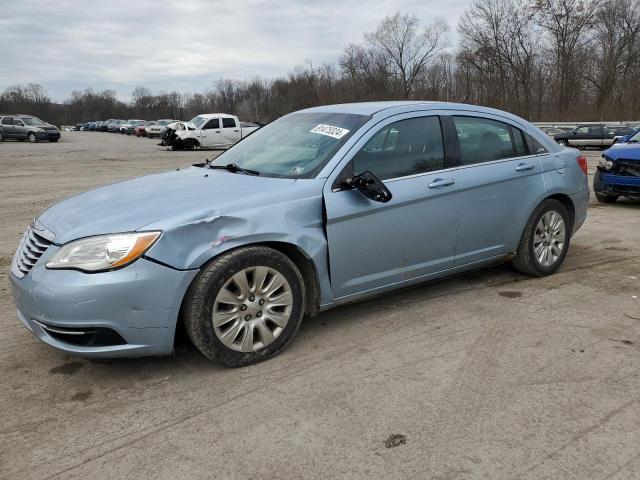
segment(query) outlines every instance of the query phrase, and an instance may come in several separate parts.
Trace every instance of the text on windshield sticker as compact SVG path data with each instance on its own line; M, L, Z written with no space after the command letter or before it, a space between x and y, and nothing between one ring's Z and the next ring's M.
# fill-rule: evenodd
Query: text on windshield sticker
M338 127L323 124L319 124L310 131L310 133L315 133L339 139L346 135L349 131L349 130Z

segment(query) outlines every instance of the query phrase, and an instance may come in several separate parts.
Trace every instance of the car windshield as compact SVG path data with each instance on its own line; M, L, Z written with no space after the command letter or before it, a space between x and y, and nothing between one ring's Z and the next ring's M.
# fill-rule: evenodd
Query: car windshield
M215 159L212 165L223 165L234 164L242 168L256 171L265 176L288 178L313 178L334 154L370 117L362 115L335 113L294 113L281 118L258 130Z
M188 122L194 124L196 127L197 128L199 127L205 122L206 118L202 116L197 116Z
M39 119L35 117L20 117L23 122L27 125L34 126L38 126L45 125L45 123Z
M640 130L637 131L637 132L628 138L627 142L636 143L640 142Z

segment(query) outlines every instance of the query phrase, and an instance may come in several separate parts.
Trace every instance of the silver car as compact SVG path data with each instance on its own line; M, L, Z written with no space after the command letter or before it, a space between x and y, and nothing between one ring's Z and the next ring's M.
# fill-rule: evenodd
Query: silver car
M461 104L418 102L382 102L325 106L292 113L258 130L211 162L105 186L62 201L42 213L26 232L11 265L11 283L20 321L44 343L73 354L95 357L162 355L172 353L176 328L180 321L195 346L209 358L230 366L249 365L277 354L291 341L305 315L313 315L337 305L507 260L519 271L534 276L550 275L562 265L573 233L585 222L589 194L585 159L574 149L560 147L544 133L521 118L497 110Z

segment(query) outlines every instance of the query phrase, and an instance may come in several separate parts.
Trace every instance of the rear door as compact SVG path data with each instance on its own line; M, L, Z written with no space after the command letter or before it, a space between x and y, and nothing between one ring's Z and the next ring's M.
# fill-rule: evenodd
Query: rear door
M237 122L235 118L224 117L221 118L222 126L222 144L226 145L230 145L235 143L241 139L241 135L240 126Z
M338 178L350 178L355 174L370 171L383 180L394 197L387 203L374 202L356 190L343 187L331 177L325 186L324 194L327 220L327 233L332 289L336 299L406 283L452 267L457 226L459 188L457 168L447 168L441 124L438 116L413 114L397 115L385 120L369 131L354 147L347 157L347 165L337 170L342 172Z
M200 130L198 131L196 135L201 146L205 147L209 147L218 146L222 143L222 139L220 125L220 118L213 118L206 121Z
M16 138L16 134L14 126L13 117L9 116L2 117L2 130L4 138Z
M496 119L468 114L453 117L459 140L461 160L460 177L461 182L459 230L456 244L455 265L466 265L482 261L514 251L519 241L523 227L536 203L545 191L541 164L537 154L530 151L525 136L520 129Z

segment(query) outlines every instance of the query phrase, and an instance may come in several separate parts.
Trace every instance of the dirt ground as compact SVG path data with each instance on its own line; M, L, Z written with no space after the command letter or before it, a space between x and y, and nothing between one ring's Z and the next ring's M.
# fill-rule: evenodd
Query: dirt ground
M0 478L218 478L507 479L640 479L640 203L625 201L606 206L591 202L587 223L574 239L561 272L546 278L530 278L500 266L337 309L306 320L292 346L275 359L247 368L229 370L212 364L191 347L171 357L95 362L60 353L37 340L17 321L8 283L10 259L27 224L46 206L73 193L116 180L189 165L215 154L211 152L167 152L151 140L106 133L65 132L59 144L0 142L0 382ZM588 152L592 171L600 152Z

